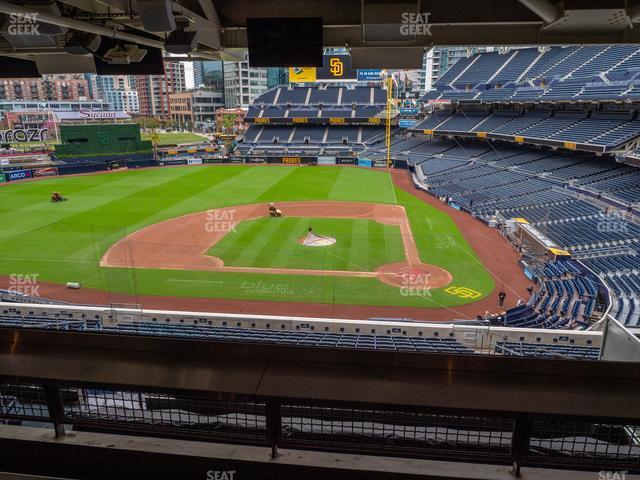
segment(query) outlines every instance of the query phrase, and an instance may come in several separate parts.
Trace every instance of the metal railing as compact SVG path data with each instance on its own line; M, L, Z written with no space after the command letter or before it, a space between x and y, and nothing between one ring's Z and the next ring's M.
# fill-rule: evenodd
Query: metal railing
M275 458L279 447L362 454L477 462L513 465L517 476L522 465L601 470L606 468L640 472L640 446L634 432L640 430L640 422L611 418L573 417L486 411L453 410L405 406L289 399L216 393L68 383L0 377L0 419L16 424L34 422L52 424L57 437L63 436L68 429L99 432L254 445L270 447Z

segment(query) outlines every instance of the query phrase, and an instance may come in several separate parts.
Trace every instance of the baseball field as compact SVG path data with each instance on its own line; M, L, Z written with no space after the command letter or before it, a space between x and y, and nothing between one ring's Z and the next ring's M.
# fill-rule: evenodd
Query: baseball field
M44 284L81 283L82 289L134 296L158 296L280 302L437 308L458 306L478 301L494 291L494 280L449 215L394 184L390 172L347 167L231 166L199 166L121 171L104 174L61 177L0 186L0 288L11 287L16 278L33 278ZM314 247L302 244L310 226L315 234L336 239L330 246ZM271 202L283 211L283 217L270 218L266 210ZM52 191L59 191L68 201L53 204L49 201Z

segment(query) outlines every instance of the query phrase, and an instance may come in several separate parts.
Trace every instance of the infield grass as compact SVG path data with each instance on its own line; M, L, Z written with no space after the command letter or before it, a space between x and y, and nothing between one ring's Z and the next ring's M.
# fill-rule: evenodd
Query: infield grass
M377 267L387 263L401 262L405 260L400 229L396 226L382 224L368 219L341 219L321 218L281 217L279 218L264 218L243 221L221 239L208 253L222 259L227 266L325 270L375 271ZM298 240L305 237L309 226L319 235L331 236L336 239L336 244L324 247L311 247L302 245Z
M400 189L395 190L387 172L345 167L238 166L199 166L133 170L94 175L54 178L0 186L0 275L37 274L38 280L63 284L70 281L80 282L84 287L137 295L157 295L330 303L435 307L460 305L474 300L460 298L436 288L429 297L405 296L397 289L372 278L255 274L177 270L159 270L128 268L100 268L97 263L109 247L124 236L145 226L188 213L235 205L269 202L324 200L401 204L405 207L422 260L447 269L454 277L453 286L462 286L478 291L484 298L494 287L492 279L451 219L445 214ZM378 256L373 235L369 241L376 253L364 262L368 269L396 254L395 240L389 240L386 254ZM69 201L58 204L50 204L51 191L60 191ZM11 285L6 277L0 281L0 289ZM266 286L281 286L274 295ZM318 225L314 219L314 230L323 233ZM336 227L336 235L341 235L341 227ZM305 253L295 261L305 261Z

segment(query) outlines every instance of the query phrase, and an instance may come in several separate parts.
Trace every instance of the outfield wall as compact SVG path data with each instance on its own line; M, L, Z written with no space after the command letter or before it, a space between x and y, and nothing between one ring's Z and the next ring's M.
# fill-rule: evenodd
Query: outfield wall
M115 155L78 159L78 163L27 169L15 167L8 167L0 171L0 182L11 182L46 177L90 173L126 168L132 169L137 168L196 165L213 164L269 164L292 165L355 165L368 168L386 168L386 162L381 160L371 161L364 161L355 157L309 156L275 156L255 157L251 156L241 157L218 158L214 157L205 158L181 156L166 156L154 161L152 154L134 154L125 156ZM403 169L407 167L406 162L394 162L394 167Z

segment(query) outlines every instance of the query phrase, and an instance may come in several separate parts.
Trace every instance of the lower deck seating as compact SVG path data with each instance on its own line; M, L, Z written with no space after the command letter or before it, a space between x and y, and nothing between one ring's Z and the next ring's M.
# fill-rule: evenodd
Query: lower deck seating
M495 346L495 351L504 355L549 358L565 358L587 360L599 360L599 348L559 344L541 344L521 342L505 342L497 342Z

